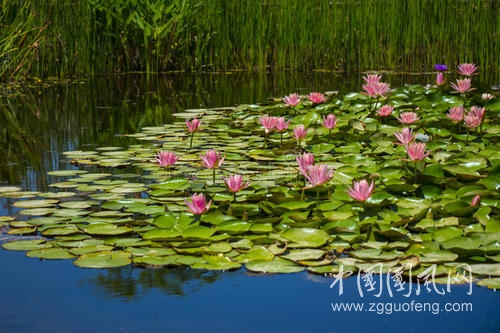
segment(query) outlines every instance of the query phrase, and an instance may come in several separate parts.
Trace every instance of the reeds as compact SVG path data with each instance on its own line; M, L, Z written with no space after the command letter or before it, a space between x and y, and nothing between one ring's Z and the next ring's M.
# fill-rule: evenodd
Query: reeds
M471 0L466 2L458 0L350 0L328 1L292 0L237 1L217 0L206 1L158 0L128 1L124 0L50 1L3 1L0 17L3 26L0 31L1 77L5 78L25 75L46 76L139 71L151 73L173 70L202 70L206 71L284 69L303 70L324 69L340 71L367 70L383 70L420 72L431 71L434 63L446 63L452 68L461 62L473 62L492 75L497 75L500 67L500 19L500 2L495 0Z

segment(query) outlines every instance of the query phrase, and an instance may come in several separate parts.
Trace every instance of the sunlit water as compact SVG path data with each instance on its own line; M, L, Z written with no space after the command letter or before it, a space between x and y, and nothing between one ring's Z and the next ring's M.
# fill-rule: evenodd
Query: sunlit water
M24 252L13 252L0 249L0 258L4 267L0 275L0 332L200 332L371 332L383 330L409 332L433 331L458 332L500 332L500 320L498 306L500 293L473 286L471 294L467 283L447 290L422 288L417 296L415 283L411 294L394 292L392 298L387 287L366 292L368 287L355 276L343 280L341 296L338 283L330 288L334 279L305 273L278 275L250 275L242 269L235 272L209 272L185 269L148 269L133 267L99 270L75 268L70 260L42 261L25 257ZM0 130L0 186L15 185L27 190L50 191L48 171L71 167L60 154L68 150L85 150L103 146L125 145L137 142L119 135L138 132L141 127L160 125L172 120L172 114L190 108L206 108L251 103L265 103L268 97L281 97L292 92L304 94L314 91L357 91L361 85L361 76L340 76L329 73L306 73L252 74L234 73L230 74L160 76L148 79L138 76L111 77L46 87L39 86L22 90L23 95L2 99ZM423 76L392 76L387 79L393 86L409 83L433 83L433 75ZM9 199L1 199L0 215L16 215ZM362 304L363 309L335 309L341 304ZM359 291L362 287L366 289L362 298Z

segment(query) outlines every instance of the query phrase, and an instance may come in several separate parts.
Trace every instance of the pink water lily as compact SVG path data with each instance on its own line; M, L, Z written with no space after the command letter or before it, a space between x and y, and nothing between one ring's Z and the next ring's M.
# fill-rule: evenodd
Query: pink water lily
M321 185L327 182L332 178L333 174L333 169L329 169L325 163L320 165L311 165L309 166L305 175L306 178L311 185L305 188L310 188Z
M389 83L381 82L369 82L363 85L362 84L363 91L364 89L365 94L373 98L384 97L390 92L390 87Z
M195 194L197 193L193 194L191 198L191 202L190 202L186 199L184 199L185 204L188 206L189 210L192 214L199 215L200 215L208 211L212 202L212 200L210 200L207 204L204 194Z
M410 111L408 112L403 112L397 117L396 118L400 123L405 124L412 124L419 120L420 118L417 113Z
M290 120L286 121L284 117L278 117L276 121L276 126L275 124L276 131L281 132L285 131L289 126L290 122Z
M159 151L155 157L155 162L159 164L160 166L169 168L175 164L179 158L174 152L166 151Z
M470 91L474 90L474 88L471 88L471 80L470 78L466 78L464 79L457 79L456 83L451 83L450 86L457 92L463 94Z
M264 128L266 134L270 132L273 128L275 128L278 122L278 118L271 116L265 115L261 117L260 116L259 121Z
M426 149L426 143L422 142L410 142L406 147L406 151L409 158L413 161L420 161L425 159L430 153L430 151Z
M483 93L481 96L482 100L488 101L489 100L493 100L491 99L495 98L495 96L489 93Z
M201 120L197 118L195 118L190 121L187 118L185 121L186 126L189 132L191 133L196 132L201 124Z
M313 104L319 104L326 101L327 99L323 93L316 92L312 92L308 94L307 97Z
M211 169L215 169L219 167L223 162L225 158L225 156L221 156L221 153L216 151L215 149L210 149L204 154L206 155L200 155L201 160L202 158L203 165L207 168Z
M305 138L307 134L307 131L304 125L300 124L300 125L295 126L293 130L294 134L294 138L299 141Z
M363 202L369 199L373 192L375 187L374 186L374 182L368 183L368 181L364 179L361 179L363 180L353 182L353 186L348 188L348 189L347 193L355 200Z
M243 176L238 174L234 174L236 175L231 175L230 177L224 178L227 188L230 192L234 194L239 191L246 188L249 184L249 182L244 183L243 180Z
M446 115L448 118L455 122L459 122L462 121L464 112L464 108L461 104L460 106L456 106L449 109L448 113Z
M390 105L383 105L376 111L378 115L382 117L386 117L392 114L394 107Z
M461 63L463 64L459 64L458 67L459 72L461 75L470 76L476 73L476 72L478 68L475 64L471 63Z
M481 198L480 195L477 195L473 197L471 201L471 206L479 206L481 202Z
M472 106L470 109L470 113L472 113L478 117L482 119L484 118L485 113L486 109L484 107L476 106Z
M444 79L444 74L443 72L439 72L438 74L437 72L436 79L436 84L439 86L443 86L446 81L445 77Z
M473 112L468 112L464 117L464 123L466 127L470 129L478 127L481 123L482 121L482 117L477 114Z
M373 74L368 74L362 78L367 83L371 84L372 83L376 83L380 82L382 76L381 75Z
M337 120L336 116L334 114L330 114L325 117L323 117L323 126L328 129L331 130L336 126Z
M407 145L413 140L413 130L409 128L405 127L407 128L403 128L401 132L398 132L394 133L394 134L399 141L399 144L406 146Z
M314 159L315 157L313 153L310 153L306 152L295 157L300 171L304 176L307 175L307 171L309 167L310 166L314 164Z
M301 99L297 93L291 93L290 95L286 96L283 98L283 102L289 106L294 107L300 103Z

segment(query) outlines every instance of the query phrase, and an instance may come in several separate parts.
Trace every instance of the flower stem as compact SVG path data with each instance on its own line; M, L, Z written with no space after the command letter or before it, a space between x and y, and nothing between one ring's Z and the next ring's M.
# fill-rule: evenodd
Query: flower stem
M214 167L213 169L213 184L215 187L215 171L216 171Z
M194 132L191 133L190 144L189 149L193 148L192 147L193 140L194 134Z

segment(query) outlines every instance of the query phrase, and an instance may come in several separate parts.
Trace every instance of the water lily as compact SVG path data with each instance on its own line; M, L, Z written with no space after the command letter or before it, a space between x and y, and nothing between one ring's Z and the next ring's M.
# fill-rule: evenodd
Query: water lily
M305 138L307 134L307 131L304 125L300 124L296 126L295 126L293 130L294 134L294 138L298 141L299 148L301 140Z
M401 132L398 132L394 133L394 134L399 141L399 144L406 146L407 145L413 140L413 130L407 127L405 128L403 128Z
M199 128L199 127L201 124L201 120L197 118L195 118L190 121L186 119L185 122L188 132L190 132L191 136L190 141L190 150L192 147L192 145L194 134Z
M471 129L476 128L480 125L482 121L482 117L479 115L471 111L464 115L464 123L467 128Z
M246 188L249 184L249 182L244 183L243 180L243 176L239 174L235 174L228 177L224 178L228 191L234 194L235 194L239 191Z
M450 85L455 91L459 93L464 94L475 89L471 88L471 80L470 78L466 78L464 79L457 79L456 83L451 83Z
M285 129L288 129L290 122L290 120L286 121L284 117L278 117L277 120L275 127L277 132L280 133L280 141L282 144L283 136L283 132L287 130Z
M294 107L300 103L301 99L297 93L291 93L290 95L286 96L283 98L283 102L289 106Z
M264 128L266 134L270 132L276 126L278 122L278 120L276 117L272 116L265 115L261 117L260 116L259 121Z
M476 116L482 119L484 118L485 113L486 109L484 107L476 106L472 106L470 109L470 113L472 113Z
M458 67L459 72L461 75L470 76L476 73L476 72L478 68L475 64L471 63L461 63L463 64L459 64Z
M313 104L319 104L326 101L327 99L323 93L316 92L312 92L308 94L307 97Z
M395 108L391 105L387 105L383 105L376 111L379 116L382 117L386 117L392 114L392 113L394 109Z
M333 175L333 169L329 169L326 164L321 164L319 165L310 165L307 169L305 176L308 181L311 185L306 188L309 188L321 185L325 183L331 179Z
M166 151L159 151L155 157L155 162L159 164L160 166L169 168L175 164L179 158L174 152Z
M390 85L389 83L381 82L370 82L363 85L362 84L363 91L364 89L365 94L373 98L385 97L390 91Z
M481 201L481 199L480 195L477 195L473 197L471 201L471 205L472 207L477 206L479 206Z
M371 84L372 83L376 83L380 82L382 76L377 74L368 74L365 76L363 76L363 80L367 83Z
M368 181L364 179L363 179L359 181L354 181L352 187L349 187L347 193L354 199L363 202L369 199L372 194L374 190L374 182L368 183Z
M203 193L199 194L196 193L191 196L191 202L186 199L184 199L185 204L188 206L190 212L195 215L200 215L208 211L212 202L212 200L211 200L207 203L205 197Z
M449 67L445 64L435 64L434 67L435 70L440 71L446 71L448 68Z
M407 145L406 146L406 151L409 158L413 161L420 161L425 159L430 153L430 151L426 149L426 143L422 142L412 142Z
M215 186L215 170L221 166L225 158L225 156L221 156L221 153L216 151L215 149L211 149L206 152L204 156L200 154L200 157L204 166L209 169L213 169L213 183Z
M296 156L296 160L299 167L300 172L305 176L307 175L307 171L309 167L310 166L314 164L314 161L315 157L313 153L304 152L303 154L300 154Z
M417 113L410 111L408 112L403 112L397 117L396 118L400 123L405 124L412 124L419 120L420 118Z
M462 121L464 112L464 108L461 104L460 106L456 106L449 109L448 113L446 115L448 118L455 122L459 122Z
M444 77L444 73L440 72L438 74L437 72L436 79L436 84L439 86L443 86L446 81L446 79Z
M323 117L323 126L331 131L336 125L337 121L336 117L334 114L330 114L325 117Z
M481 96L482 100L486 101L493 100L491 99L495 98L495 96L489 93L483 93Z

